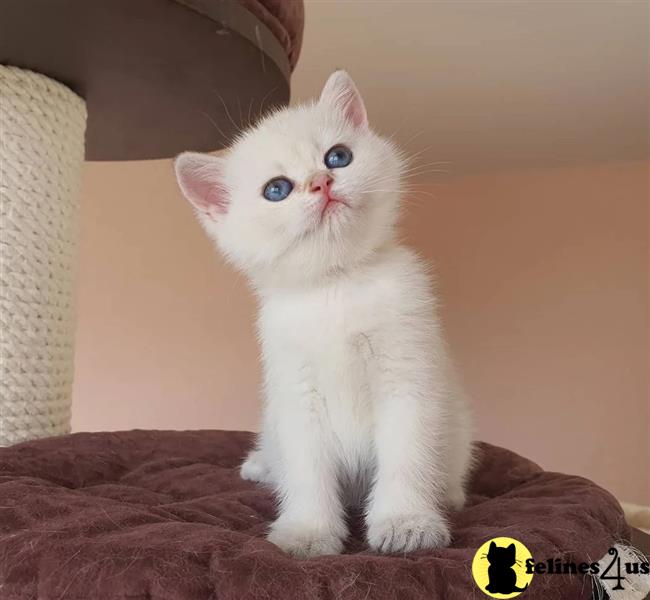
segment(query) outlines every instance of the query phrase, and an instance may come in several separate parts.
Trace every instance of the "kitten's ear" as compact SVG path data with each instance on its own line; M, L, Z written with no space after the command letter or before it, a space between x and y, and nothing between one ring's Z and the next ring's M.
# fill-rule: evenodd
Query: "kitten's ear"
M338 70L330 75L321 93L320 102L342 112L347 119L356 127L368 127L368 118L363 100L351 77L343 70Z
M186 152L179 155L174 162L174 167L179 186L184 195L199 212L214 220L221 214L226 213L228 206L228 200L223 178L223 159L210 155L191 152Z
M494 541L492 541L490 545L489 551L492 551L496 549L497 547Z
M508 551L513 552L511 553L516 553L516 547L514 543L511 543L508 547Z

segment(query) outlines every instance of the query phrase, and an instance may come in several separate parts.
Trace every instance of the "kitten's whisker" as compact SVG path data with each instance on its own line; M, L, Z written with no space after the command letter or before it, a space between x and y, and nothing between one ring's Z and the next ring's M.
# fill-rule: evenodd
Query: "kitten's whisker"
M412 162L420 156L426 152L431 151L431 145L426 146L415 152L409 152L402 150L402 154L407 161ZM444 160L440 160L437 162L442 162L452 164L452 161Z
M238 110L240 118L240 131L245 128L244 127L244 126L241 103L238 94L236 97L237 100Z
M407 164L413 163L419 157L423 154L432 148L428 146L414 153L410 153L404 152L403 157Z
M228 118L237 132L241 129L240 128L234 121L230 113L223 97L215 90L212 91L216 93L222 104Z
M426 169L428 170L416 171L411 172L405 174L404 179L416 179L424 175L433 174L437 174L450 175L450 171L439 169Z
M435 194L429 191L425 190L413 190L415 191L411 191L405 199L407 200L414 197L421 196L427 196L425 197L436 199L437 197Z
M413 173L417 173L420 171L426 171L430 169L436 169L440 171L449 172L449 169L442 168L442 165L430 164L432 165L420 165L408 168L402 171L402 176L407 177Z
M413 135L401 145L405 146L413 141L423 134L425 133L425 129L420 129Z
M256 121L260 121L259 120L262 116L264 108L264 105L269 96L277 89L277 86L275 86L269 90L262 99L260 103L260 108L257 116Z
M402 175L405 176L422 171L426 171L431 169L435 169L444 172L449 172L449 169L443 168L439 165L431 164L433 165L419 166L415 167L406 169L402 171Z
M215 128L222 137L224 142L225 142L225 146L229 145L231 143L231 139L227 136L225 135L223 131L219 126L209 114L203 111L201 111L201 115L202 113L210 122Z
M249 104L248 112L247 117L247 127L250 127L251 125L251 112L253 104L253 98L251 97Z
M438 160L436 161L430 161L427 163L421 163L424 164L439 164L452 165L453 163L452 161ZM406 157L408 162L414 162L414 159L418 157L421 153L416 153L418 154L411 155ZM422 152L423 152L429 149L424 149Z
M425 164L418 165L414 165L410 167L405 168L402 172L406 174L423 169L427 169L437 167L442 167L446 164L442 162L434 162Z
M426 175L436 175L451 176L451 173L449 171L441 169L426 169L428 170L416 171L406 174L405 179L407 181L415 181L420 179Z
M446 169L434 169L434 167L441 167L446 165L450 166L454 163L450 161L439 161L419 162L417 159L420 154L428 149L428 148L410 156L406 155L404 158L405 165L401 174L403 178L412 178L419 177L426 174L437 172L448 174L450 171Z

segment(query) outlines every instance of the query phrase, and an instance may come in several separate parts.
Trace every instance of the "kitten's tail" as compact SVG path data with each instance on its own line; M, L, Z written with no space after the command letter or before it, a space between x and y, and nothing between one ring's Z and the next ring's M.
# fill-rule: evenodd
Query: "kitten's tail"
M519 588L515 586L513 591L518 592L522 592L526 590L528 586L528 583L526 583L526 584L523 588Z

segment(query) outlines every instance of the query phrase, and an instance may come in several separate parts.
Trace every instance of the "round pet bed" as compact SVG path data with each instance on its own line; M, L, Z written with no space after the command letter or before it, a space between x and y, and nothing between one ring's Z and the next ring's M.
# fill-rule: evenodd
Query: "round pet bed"
M344 555L299 560L291 558L263 537L276 512L273 496L265 487L240 479L237 466L252 443L251 433L216 431L161 432L135 431L115 433L83 433L23 443L0 451L0 580L3 600L119 600L335 599L339 600L452 599L486 598L471 579L471 563L477 549L488 539L504 536L523 541L537 561L556 558L577 563L598 561L614 543L629 535L618 502L607 492L584 478L548 472L510 451L479 442L477 450L479 461L472 480L468 506L464 511L451 515L453 542L450 548L395 556L378 555L365 548L362 528L353 522L351 539ZM524 596L528 599L591 599L591 584L585 576L535 576Z

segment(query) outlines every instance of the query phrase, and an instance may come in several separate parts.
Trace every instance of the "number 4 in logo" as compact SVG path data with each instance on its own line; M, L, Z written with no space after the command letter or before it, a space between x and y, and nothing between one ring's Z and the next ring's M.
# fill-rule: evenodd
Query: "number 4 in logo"
M612 591L617 590L622 590L626 589L622 585L621 581L626 581L626 578L621 575L621 563L617 549L613 547L609 549L608 553L613 557L610 563L600 576L600 579L616 581L616 585L612 588ZM616 567L616 574L609 575L615 565Z

